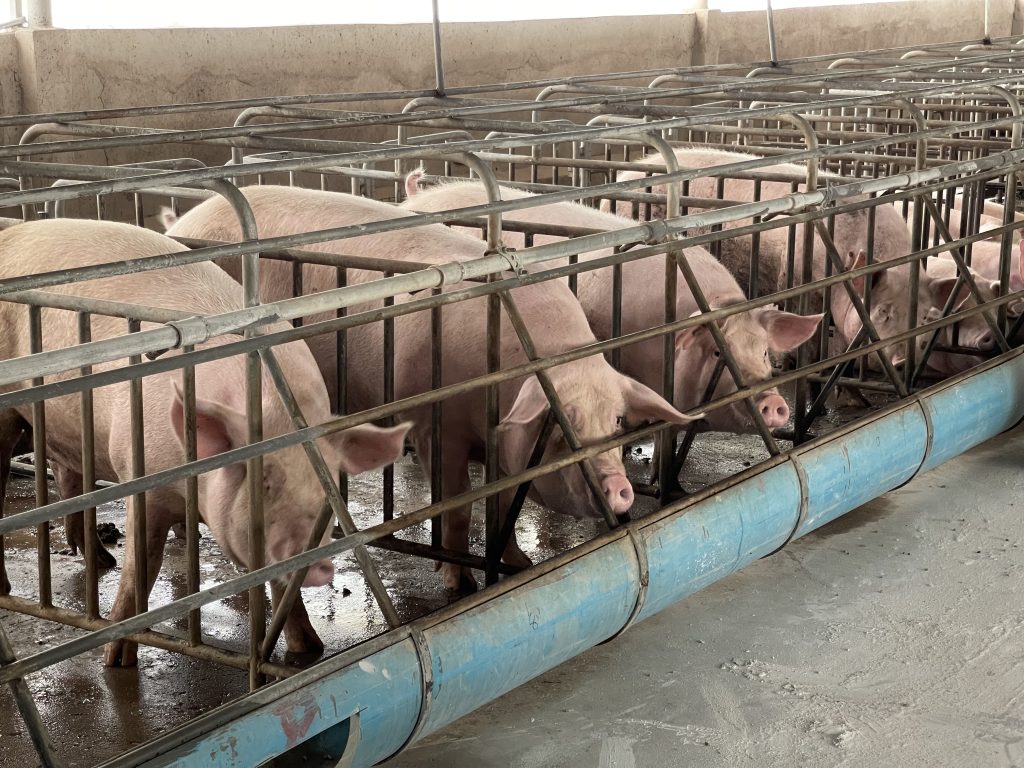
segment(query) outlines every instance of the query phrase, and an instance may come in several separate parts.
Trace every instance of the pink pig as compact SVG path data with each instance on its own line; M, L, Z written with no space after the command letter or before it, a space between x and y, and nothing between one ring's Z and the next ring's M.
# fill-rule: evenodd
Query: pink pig
M926 319L931 320L941 316L941 311L957 283L957 267L952 258L930 258L927 267L931 282L934 306ZM980 294L986 302L995 300L1002 294L998 276L998 243L984 243L996 247L995 254L984 254L992 258L979 258L980 254L976 250L970 268ZM956 340L958 346L977 350L981 353L991 353L996 347L996 339L987 323L981 315L975 315L959 322ZM950 376L965 370L982 361L984 357L933 351L928 360L929 367L943 376ZM1024 290L1024 275L1021 271L1020 251L1011 251L1010 291ZM962 284L954 303L953 314L978 305L967 286ZM942 344L950 345L954 342L952 326L945 326L938 339ZM1008 316L1015 317L1020 315L1024 298L1007 304ZM927 336L918 336L920 347L927 343ZM1018 249L1024 252L1024 240Z
M617 372L599 355L551 368L548 374L583 445L597 443L618 433L623 416L638 421L652 419L681 424L691 421L649 388ZM259 186L242 189L255 214L261 238L412 216L397 206L346 194L287 187ZM437 264L478 259L485 249L480 241L437 224L305 246L308 250ZM540 356L549 356L595 342L579 303L563 283L552 281L517 287L511 291ZM483 460L486 432L482 388L446 399L442 416L443 492L445 499L469 489L468 462ZM549 405L535 376L509 380L500 387L499 457L502 472L509 475L524 469L545 420ZM443 310L443 384L460 382L486 373L486 299L480 298L446 305ZM356 411L383 403L382 323L358 326L348 331L349 410ZM421 312L395 319L395 399L430 391L430 320ZM552 510L578 517L599 517L600 510L577 467L571 466L533 481L532 496ZM223 201L211 198L184 216L169 229L170 235L231 242L241 235L234 215ZM623 467L620 450L609 450L592 459L609 507L618 514L629 510L634 494ZM261 291L265 301L278 300L292 295L291 264L267 259L261 265ZM464 506L443 515L443 546L462 553L468 550L470 507ZM403 414L415 423L411 435L426 472L430 470L431 407L425 406ZM334 333L310 337L309 344L330 386L337 366ZM504 310L501 325L501 365L508 368L528 361ZM303 268L304 288L309 294L335 287L335 269L306 263ZM445 563L441 568L447 589L476 589L475 577L468 568ZM545 461L568 452L561 432L556 428L546 447ZM504 554L505 562L522 566L530 563L513 537ZM349 269L348 284L365 282L380 277L379 273ZM505 493L500 507L505 511L513 493ZM461 283L444 287L450 291L476 284ZM327 314L306 318L307 323L327 319ZM225 268L237 277L237 267L226 262Z
M41 265L50 270L66 269L185 250L171 238L133 226L109 222L57 219L22 224L0 232L0 279L30 274ZM138 303L200 315L223 313L242 307L242 288L210 262L48 288L50 292ZM264 456L265 560L271 564L303 551L326 497L300 444ZM233 356L196 366L198 457L205 458L247 444L244 358ZM234 464L199 476L199 512L225 553L241 567L249 567L248 524L249 506L245 464ZM143 378L145 468L148 474L170 469L184 462L184 422L180 372L168 372ZM122 481L131 478L130 386L128 381L94 390L95 458L98 478ZM326 461L335 470L356 473L390 464L400 455L408 424L388 429L366 425L339 432L317 441ZM69 395L47 401L46 435L48 459L81 488L81 416L79 396ZM295 341L275 348L276 356L308 424L320 424L331 418L326 387L307 346ZM185 480L146 493L148 593L158 573L169 528L185 518ZM117 595L108 618L115 622L135 614L134 501L129 499L126 553ZM25 307L4 301L0 307L5 332L0 340L0 360L29 354L29 331ZM77 343L77 322L73 312L42 310L44 349L60 349ZM323 648L299 599L284 628L289 649L296 652ZM266 373L263 378L263 417L266 438L292 431L292 423ZM105 664L129 666L136 664L137 644L123 639L107 645ZM97 315L92 318L92 337L97 340L124 335L126 321ZM327 558L310 567L304 586L322 586L333 580L333 563ZM96 371L122 367L125 361L94 365ZM197 346L207 348L231 341L221 337ZM21 417L31 420L31 406L18 406ZM282 584L272 584L276 598L283 592ZM68 372L46 380L74 378ZM271 329L290 327L280 322Z
M718 323L746 384L763 383L771 379L770 354L789 351L812 336L823 315L805 317L765 307L734 315ZM622 330L624 334L660 325L664 322L664 255L625 264L622 270ZM701 326L676 335L674 406L681 410L699 409L720 354L709 331ZM637 222L571 202L561 202L504 213L503 220L607 230L623 229ZM486 190L480 182L453 181L420 191L418 184L422 171L415 171L406 178L407 199L401 206L417 211L434 212L487 203ZM702 247L687 248L684 253L712 310L746 300L732 275ZM610 339L612 324L612 269L582 271L578 276L578 297L597 338ZM620 360L622 371L655 389L662 385L663 342L655 339L623 347ZM744 433L756 431L743 403L736 403L708 412L704 419L709 429ZM773 388L756 395L756 404L769 429L783 426L789 421L790 411L785 399ZM676 297L676 318L681 319L699 312L696 301L679 274ZM736 391L736 384L727 369L717 383L713 397L721 397ZM536 197L520 190L502 186L501 197L506 200ZM505 232L502 239L516 247L523 247L525 239L521 233ZM580 261L610 256L611 248L579 254ZM563 239L555 236L536 235L533 242L538 245Z
M879 336L883 340L906 330L915 322L920 324L931 305L927 274L920 275L916 318L910 317L909 286L912 265L905 264L871 275L871 317ZM759 233L759 296L785 288L787 281L786 257L789 235L789 227L777 227ZM866 265L868 214L863 210L836 216L833 238L846 270ZM875 208L874 261L883 262L910 253L910 239L905 222L892 206L885 205ZM675 154L682 169L706 168L757 159L752 155L705 149L698 147L676 149ZM836 286L831 292L831 309L840 340L846 346L858 335L862 324L846 291ZM750 236L721 241L721 260L744 287L749 283ZM754 181L727 179L724 185L724 200L752 201ZM689 196L715 198L718 178L702 177L689 182ZM823 242L815 235L811 278L817 280L826 276L826 252ZM760 199L778 198L791 192L791 183L780 181L763 181ZM758 169L762 173L786 173L798 179L807 172L800 166L782 163ZM796 266L801 269L803 225L796 225ZM903 357L902 346L887 348L894 362L900 362ZM641 172L628 171L617 174L618 181L643 177ZM654 154L639 162L663 166L661 156ZM663 206L652 206L652 217L664 218ZM618 202L615 209L620 213L628 213L630 203ZM863 295L865 282L863 278L854 282L856 290ZM821 181L843 181L839 176L822 175ZM742 220L724 225L729 229L750 223ZM687 212L694 213L703 209L690 205ZM664 187L655 185L654 191L664 193ZM602 207L611 210L610 201L604 201ZM794 284L800 284L799 275L794 275Z

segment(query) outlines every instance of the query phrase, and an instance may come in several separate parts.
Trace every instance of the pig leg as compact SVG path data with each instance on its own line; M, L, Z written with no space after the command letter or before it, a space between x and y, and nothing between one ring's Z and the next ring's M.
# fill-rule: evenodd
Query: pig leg
M515 529L513 528L502 557L502 561L509 565L520 568L528 568L533 564L531 559L522 551L518 543ZM499 513L498 524L499 528L504 527L515 492L515 488L502 492L499 502Z
M136 556L134 538L136 512L134 498L129 498L126 529L125 555L117 594L108 617L109 621L116 622L135 615L136 601L135 576L136 572ZM168 532L173 519L167 512L166 508L161 508L158 498L150 494L147 498L147 536L146 543L147 565L146 596L148 596L156 579L162 560ZM137 665L137 643L123 638L106 644L104 658L104 665L129 667Z
M686 491L682 487L679 481L679 475L683 467L678 467L675 473L666 479L664 497L671 499L678 499L686 495ZM660 439L655 437L651 462L652 467L651 484L656 485L661 482L660 473L660 460L661 456ZM672 437L673 452L676 453L679 429L671 429ZM677 462L673 456L673 467Z
M19 440L25 432L26 423L14 410L0 412L0 516L2 516L12 457ZM7 576L5 567L0 567L0 595L8 595L11 591L11 586Z
M443 459L441 476L442 498L447 499L465 492L469 489L468 454L454 439L450 444L446 443L443 449ZM442 547L458 552L469 552L469 531L471 519L471 505L465 505L441 514ZM477 591L478 586L471 568L450 563L439 563L435 567L441 571L444 586L449 592L467 594ZM416 431L413 441L423 469L427 477L431 476L432 461L429 434L425 429Z
M296 599L286 621L283 629L286 641L286 648L289 653L298 654L323 653L324 645L311 623L300 594ZM285 586L279 585L276 581L271 583L272 602L275 612L284 594Z
M54 464L52 468L61 499L75 498L83 493L83 479L81 474L60 465ZM65 536L72 555L82 552L83 557L86 553L85 538L84 513L80 512L64 516ZM95 554L97 567L107 569L114 567L117 561L105 548L97 536L95 540Z

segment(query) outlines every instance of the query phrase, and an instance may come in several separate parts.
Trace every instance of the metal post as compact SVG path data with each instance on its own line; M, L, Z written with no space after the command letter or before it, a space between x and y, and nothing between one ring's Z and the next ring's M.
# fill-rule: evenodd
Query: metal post
M25 0L25 16L29 26L33 28L38 27L52 27L52 13L51 0Z
M778 62L776 40L771 0L766 0L767 28L768 28L769 46L770 59L772 66L778 66Z
M438 0L432 0L432 18L436 87L436 95L443 98L445 94L444 74L442 56Z
M46 768L55 768L62 765L58 758L46 727L40 716L28 687L22 677L10 681L9 685L15 700L42 764ZM16 659L13 648L5 631L0 624L0 667L13 663Z

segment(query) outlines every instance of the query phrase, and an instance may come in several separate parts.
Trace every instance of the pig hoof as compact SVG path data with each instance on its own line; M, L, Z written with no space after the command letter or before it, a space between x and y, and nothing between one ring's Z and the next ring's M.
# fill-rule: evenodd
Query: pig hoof
M443 579L445 588L448 593L454 595L466 595L474 593L478 590L478 585L472 570L467 567L462 567L447 563L442 566Z
M307 667L316 661L323 654L323 648L318 649L312 649L307 651L297 652L286 650L284 657L284 663L289 666L300 668Z
M104 665L108 667L133 667L137 665L137 643L124 640L119 640L107 644L104 655Z
M302 632L286 638L286 642L287 654L295 656L312 656L314 659L323 653L325 646L315 631L310 628L303 628Z
M96 554L96 564L98 568L109 569L114 568L117 563L116 558L107 550L102 545L97 545Z
M530 567L534 564L531 559L521 551L517 551L515 552L506 552L502 559L505 564L521 569L525 569Z
M12 588L7 576L5 572L0 572L0 595L7 595L11 593Z

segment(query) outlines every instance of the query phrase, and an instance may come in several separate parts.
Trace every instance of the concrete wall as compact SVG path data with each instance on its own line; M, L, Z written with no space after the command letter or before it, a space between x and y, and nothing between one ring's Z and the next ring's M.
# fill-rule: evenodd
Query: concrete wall
M241 98L267 95L433 88L434 78L430 25L335 26L239 29L89 30L36 29L0 34L0 110L7 114ZM447 84L458 85L506 82L555 76L767 59L768 49L764 13L696 12L665 16L443 25L443 40ZM984 0L909 0L900 3L784 10L775 12L781 58L981 37ZM139 120L149 126L186 128L227 123L238 111ZM1023 0L991 0L994 35L1009 34ZM142 159L119 151L76 159L108 163ZM374 140L393 137L393 132L364 131L335 137ZM226 149L198 153L206 162L224 162ZM146 157L172 157L183 153L179 147L150 151ZM387 105L365 104L352 106L400 108L405 99ZM20 132L8 129L3 136L5 144L15 140Z
M827 6L776 11L774 15L778 54L780 59L959 40L981 40L984 29L984 0L914 0L901 3L879 3L851 6ZM770 59L765 12L724 13L715 11L708 14L708 48L705 56L722 63L760 61ZM990 0L990 25L994 37L1010 35L1015 0Z

